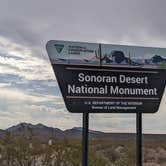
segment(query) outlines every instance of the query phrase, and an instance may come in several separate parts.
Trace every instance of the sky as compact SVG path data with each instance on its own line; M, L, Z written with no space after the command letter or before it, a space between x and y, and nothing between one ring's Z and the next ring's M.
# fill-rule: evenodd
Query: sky
M72 0L68 1L64 0L30 0L26 1L20 0L0 0L0 128L4 129L21 122L26 122L35 124L42 123L48 126L57 127L64 130L70 128L82 125L82 115L69 113L66 109L47 55L45 47L48 40L64 40L88 42L98 42L103 43L159 47L166 47L166 23L165 19L166 11L166 1L162 0L105 0L101 1L97 0ZM135 132L135 119L136 115L132 114L90 114L90 128L96 130L108 132ZM166 133L166 92L164 94L159 111L155 114L149 114L143 115L143 133Z

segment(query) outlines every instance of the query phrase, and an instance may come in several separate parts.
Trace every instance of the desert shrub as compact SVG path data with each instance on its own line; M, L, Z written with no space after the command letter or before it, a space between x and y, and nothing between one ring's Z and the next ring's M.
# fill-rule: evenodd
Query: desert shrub
M68 139L66 138L62 139L58 139L54 137L47 139L43 139L32 136L28 134L23 134L18 136L7 133L0 141L0 166L81 166L82 156L82 144L81 140ZM90 140L89 145L90 143L89 150L89 166L135 166L136 156L136 148L135 141L98 140ZM166 163L166 141L151 141L147 142L144 142L143 147L143 159L145 163L151 162L156 163L163 165ZM153 158L154 151L157 157ZM149 157L152 156L152 158Z

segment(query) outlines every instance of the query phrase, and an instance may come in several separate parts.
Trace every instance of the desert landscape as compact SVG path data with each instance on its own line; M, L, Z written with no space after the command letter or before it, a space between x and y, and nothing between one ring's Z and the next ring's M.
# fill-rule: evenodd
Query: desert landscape
M82 146L81 137L82 129L77 127L63 131L59 129L55 128L48 127L42 124L33 125L26 123L21 123L4 130L0 130L0 165L3 166L81 166L82 150ZM104 132L89 130L89 166L135 166L136 159L136 155L135 134L131 133L104 133ZM143 166L166 166L166 135L162 135L144 134L143 137Z

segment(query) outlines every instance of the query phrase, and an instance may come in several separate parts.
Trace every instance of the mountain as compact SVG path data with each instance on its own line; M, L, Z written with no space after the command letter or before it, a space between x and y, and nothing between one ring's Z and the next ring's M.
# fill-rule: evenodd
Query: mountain
M51 137L55 137L60 139L65 138L78 139L82 139L82 128L80 127L75 127L71 129L64 130L64 131L57 128L49 127L39 123L39 124L34 125L29 123L20 123L20 124L13 126L5 130L0 130L0 136L4 136L7 132L12 134L13 135L18 136L23 135L29 137L36 137L40 138L47 139ZM136 134L132 133L107 133L99 131L91 130L89 130L89 138L93 139L112 140L125 140L127 141L136 139ZM150 140L152 141L157 139L158 140L166 140L166 134L143 134L143 139L148 141Z
M13 135L23 135L36 137L40 137L45 138L54 137L56 136L58 138L64 137L64 135L63 131L57 128L48 127L44 125L39 123L40 124L33 125L29 123L21 123L15 126L9 127L11 128L9 128L5 130Z
M75 127L71 129L68 129L63 131L57 128L48 127L42 124L39 124L33 125L29 123L20 123L20 124L13 126L5 130L8 132L12 134L13 135L24 135L28 136L30 135L34 137L38 137L47 138L54 136L52 137L62 138L66 137L69 138L80 139L82 136L82 128L80 127ZM89 137L96 137L102 134L103 132L96 131L92 130L89 130Z
M152 57L151 60L153 63L157 63L166 62L166 59L160 56L160 55L156 55Z
M71 129L69 129L64 131L66 137L74 138L78 138L77 139L82 137L82 128L80 127L75 127ZM92 138L96 138L105 133L103 132L91 130L89 130L89 137Z

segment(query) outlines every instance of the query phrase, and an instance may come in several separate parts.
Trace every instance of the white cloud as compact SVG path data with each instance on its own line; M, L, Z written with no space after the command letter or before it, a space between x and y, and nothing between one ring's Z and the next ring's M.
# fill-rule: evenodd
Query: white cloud
M18 76L22 77L28 80L46 80L55 79L53 72L53 71L49 62L41 57L37 57L33 56L32 52L26 48L24 46L13 43L10 40L0 37L0 41L4 43L2 44L0 44L0 70L0 74L14 74ZM5 56L1 56L1 54L8 54L4 57Z
M33 92L33 94L28 93L28 92L16 89L6 88L2 88L1 90L0 97L0 101L8 101L12 102L16 101L17 103L17 101L24 102L22 101L27 102L35 103L40 102L46 102L53 101L53 102L55 101L60 102L61 99L60 96L46 95L40 94L36 94L36 96Z
M12 84L8 83L1 83L0 81L0 88L5 88L10 86Z

